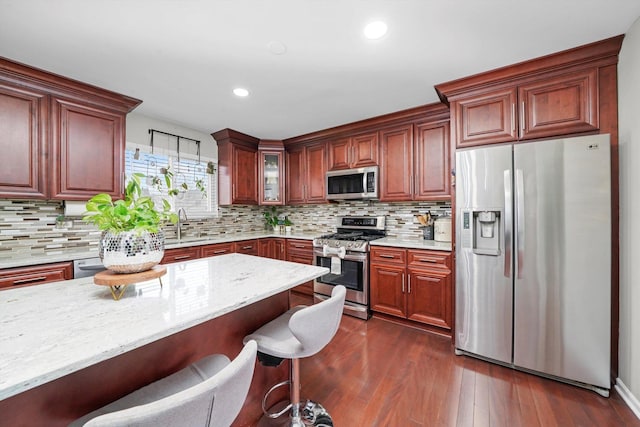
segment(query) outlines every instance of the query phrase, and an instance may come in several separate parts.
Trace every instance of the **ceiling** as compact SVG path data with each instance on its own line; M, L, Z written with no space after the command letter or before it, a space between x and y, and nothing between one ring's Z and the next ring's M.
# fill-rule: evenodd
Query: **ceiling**
M640 15L640 0L221 0L0 0L0 55L24 63L144 100L135 112L208 133L228 127L262 139L283 139L375 116L438 101L433 85L625 33ZM390 30L381 40L365 40L361 30L367 22L384 19ZM250 96L238 99L231 90L239 85L250 90ZM273 41L286 46L285 54L273 54L268 45Z

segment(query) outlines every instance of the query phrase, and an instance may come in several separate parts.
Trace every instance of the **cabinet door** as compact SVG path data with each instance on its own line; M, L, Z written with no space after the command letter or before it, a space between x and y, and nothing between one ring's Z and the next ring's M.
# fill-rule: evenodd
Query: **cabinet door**
M415 168L415 183L414 200L441 200L450 198L450 174L449 127L448 122L438 124L420 124L416 126L415 158L414 162Z
M341 170L350 168L350 155L352 151L349 138L343 138L328 142L329 170Z
M307 179L305 197L307 203L321 203L326 202L326 194L325 185L327 167L326 152L326 143L318 144L306 146L306 177Z
M45 94L32 91L23 90L4 83L0 83L0 128L2 132L0 139L0 152L2 152L2 168L0 168L0 197L17 198L23 197L36 198L46 198L47 194L45 178L47 172L45 158L45 131L47 112L47 99Z
M395 128L387 129L380 132L380 201L408 201L413 199L413 125L410 124Z
M305 175L305 156L304 147L297 147L287 152L286 156L287 160L286 165L286 184L287 204L303 204L305 201L304 195Z
M54 97L52 104L52 125L51 168L52 172L51 199L87 200L97 193L106 193L114 197L121 197L123 181L124 147L124 115L82 105Z
M257 171L258 167L257 160L257 149L241 146L233 146L233 180L232 185L233 199L232 204L258 204L257 193Z
M393 265L370 264L370 296L371 310L405 318L406 316L404 287L405 289L405 268Z
M430 270L409 268L408 272L407 295L407 319L436 326L447 329L451 329L452 320L451 311L451 293L450 272L444 268L440 270L436 269Z
M286 240L277 238L276 239L272 239L274 243L274 252L273 254L275 259L281 260L285 260L287 259L286 244Z
M515 109L517 92L515 88L507 88L479 95L459 99L451 103L452 121L456 122L456 147L464 147L492 143L511 141L517 140L516 123L516 113Z
M221 243L219 244L206 245L200 247L201 257L209 257L223 255L229 253L234 253L233 243Z
M598 130L598 99L597 72L595 68L543 80L519 86L520 116L520 139L527 139Z
M259 205L284 205L285 196L284 191L284 151L259 151Z
M373 133L355 136L351 140L351 167L355 168L378 165L378 133Z

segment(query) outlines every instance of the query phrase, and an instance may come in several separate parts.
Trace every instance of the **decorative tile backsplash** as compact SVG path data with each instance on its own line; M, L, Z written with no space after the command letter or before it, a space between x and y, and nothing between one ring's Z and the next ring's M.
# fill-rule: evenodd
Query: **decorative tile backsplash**
M32 256L62 253L66 250L96 250L100 233L93 225L85 223L80 217L66 217L74 222L71 227L56 227L56 218L64 213L63 202L0 200L0 258L18 258L22 256ZM290 206L279 206L277 210L283 216L287 215L293 223L293 233L320 234L336 231L336 217L348 215L385 215L387 219L387 235L403 239L422 239L422 231L419 224L414 222L414 215L430 212L438 216L451 212L450 202L383 203L371 201L351 201L316 205ZM240 233L266 231L262 214L266 207L256 206L228 206L220 208L218 218L186 221L182 229L183 236L207 237ZM175 226L165 227L165 234L168 239L175 238Z

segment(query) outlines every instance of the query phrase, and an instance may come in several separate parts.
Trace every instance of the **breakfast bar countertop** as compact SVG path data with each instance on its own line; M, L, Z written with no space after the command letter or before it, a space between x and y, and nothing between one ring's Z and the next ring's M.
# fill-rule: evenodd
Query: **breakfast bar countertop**
M157 279L130 285L120 300L115 301L107 287L95 285L91 277L8 290L0 292L0 400L4 399L160 339L285 291L328 272L325 268L234 253L220 256L167 265L167 274L162 277L162 287Z

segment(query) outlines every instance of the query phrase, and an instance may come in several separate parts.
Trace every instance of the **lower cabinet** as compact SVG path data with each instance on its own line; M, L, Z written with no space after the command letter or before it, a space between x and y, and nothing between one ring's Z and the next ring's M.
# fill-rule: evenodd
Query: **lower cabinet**
M370 281L371 307L372 311L389 315L437 327L449 331L452 326L452 294L451 271L451 254L448 252L379 247L372 246L371 250Z
M21 286L34 285L57 281L73 279L73 262L62 262L60 263L32 266L6 269L0 270L0 289L11 288Z
M254 239L250 240L239 241L234 243L234 252L239 253L258 256L259 254L258 239Z
M192 247L187 247L170 249L166 249L163 257L161 261L161 264L180 262L195 259L201 258L200 247L198 246L194 246Z
M264 239L259 239L259 256L264 257L281 260L286 260L286 240L281 238L268 238Z
M304 264L313 265L314 262L312 240L287 239L286 258L287 261L296 262ZM292 289L292 291L312 296L313 294L313 281L309 281Z
M223 255L229 253L234 253L234 243L220 243L218 244L204 245L200 247L200 254L203 258L207 257Z

